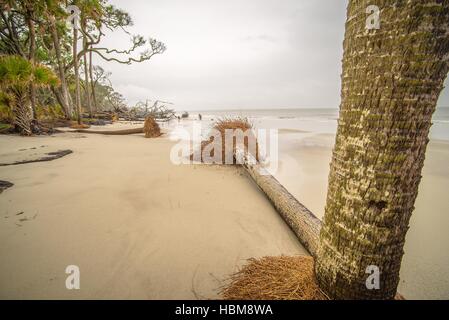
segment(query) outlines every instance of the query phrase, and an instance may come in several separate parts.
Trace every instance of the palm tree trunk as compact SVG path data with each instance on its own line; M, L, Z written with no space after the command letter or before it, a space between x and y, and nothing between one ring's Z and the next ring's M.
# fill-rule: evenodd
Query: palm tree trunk
M74 65L75 85L76 89L75 96L75 102L77 113L77 120L78 124L81 124L81 101L79 77L79 69L77 53L78 28L74 27L73 32L73 57Z
M28 136L32 134L31 125L31 119L32 121L30 102L26 94L17 93L16 98L15 105L13 110L14 114L14 123L20 134Z
M449 1L407 1L389 0L379 1L380 15L380 29L366 30L365 23L368 16L366 9L373 1L365 0L350 0L347 10L347 19L345 32L340 113L330 172L325 216L320 234L320 247L315 268L316 276L320 286L332 299L393 299L397 288L405 238L418 190L432 116L449 67ZM366 282L369 275L366 268L371 265L378 266L380 273L380 289L368 289Z

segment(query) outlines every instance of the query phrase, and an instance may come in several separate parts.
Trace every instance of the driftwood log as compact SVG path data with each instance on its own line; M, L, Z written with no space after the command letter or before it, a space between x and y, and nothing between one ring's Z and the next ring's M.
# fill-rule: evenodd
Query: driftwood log
M5 190L13 186L14 184L8 181L0 180L0 193L1 193Z
M318 250L319 244L319 235L321 227L321 220L318 218L292 195L288 192L286 188L280 184L278 180L275 178L261 165L252 156L240 149L236 151L237 163L241 163L251 177L262 191L263 191L279 213L298 238L302 244L315 259Z
M89 133L94 134L113 135L126 135L131 134L144 133L144 128L142 127L140 128L127 129L119 130L98 130L80 129L69 131L70 132Z
M73 151L69 149L65 149L67 150L60 150L52 152L47 152L49 153L44 154L44 156L34 159L19 160L14 162L8 163L0 163L0 166L5 166L16 165L40 162L52 161L63 157L72 153L73 153Z
M98 131L97 130L81 129L74 130L69 132L90 133L94 134L113 135L124 135L144 133L146 138L150 138L159 137L161 134L160 128L157 122L151 117L147 117L144 123L144 127L138 128L127 129L119 130L112 130L106 131L102 130Z

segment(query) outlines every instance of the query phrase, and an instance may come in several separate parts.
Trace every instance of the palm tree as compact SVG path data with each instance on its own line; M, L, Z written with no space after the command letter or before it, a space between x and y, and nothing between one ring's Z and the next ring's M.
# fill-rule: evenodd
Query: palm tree
M405 238L418 190L432 116L449 69L449 1L411 1L389 0L380 1L380 29L367 30L365 22L368 16L366 9L372 1L349 0L344 46L340 113L330 172L326 207L315 270L319 286L333 299L392 299L396 294ZM365 285L374 265L380 272L378 289Z
M59 80L49 68L38 64L34 64L21 56L0 56L0 87L4 93L2 97L3 102L9 106L13 110L15 124L22 135L32 135L31 125L32 115L31 111L30 90L29 90L31 83L36 87L54 86L58 85Z

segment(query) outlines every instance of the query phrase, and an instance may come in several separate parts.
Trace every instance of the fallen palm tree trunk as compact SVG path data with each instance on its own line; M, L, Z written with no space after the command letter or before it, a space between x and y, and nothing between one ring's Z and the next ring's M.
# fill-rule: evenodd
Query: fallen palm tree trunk
M296 235L300 241L313 257L316 257L319 245L319 235L321 227L321 221L282 186L259 162L259 152L258 143L255 135L250 133L243 141L242 145L238 145L236 137L233 137L232 144L232 150L234 157L233 163L241 164L245 167L249 174L262 191L264 192L285 221ZM226 144L223 137L226 137L226 130L233 130L234 135L237 129L245 133L253 127L246 118L226 118L217 121L213 128L219 132L222 138L221 144L222 152L221 160L224 164L227 155ZM202 161L206 161L203 157L204 150L207 145L214 142L215 136L213 140L209 139L201 142L201 147ZM213 147L210 156L214 157L216 151ZM249 142L255 139L255 143ZM192 154L191 159L194 159Z
M292 195L288 192L286 188L280 184L278 180L275 178L247 152L240 149L236 151L236 157L246 170L258 186L266 195L285 221L296 235L302 244L314 258L316 256L319 245L319 235L321 227L321 220L318 218Z

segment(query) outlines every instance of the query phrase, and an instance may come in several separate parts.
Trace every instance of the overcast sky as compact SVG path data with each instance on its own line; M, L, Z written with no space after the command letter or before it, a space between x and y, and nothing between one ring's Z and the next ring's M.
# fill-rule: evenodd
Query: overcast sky
M167 45L165 54L154 56L151 60L131 66L96 61L112 74L111 78L114 88L125 96L129 105L134 105L138 100L157 99L174 102L178 110L230 109L251 108L338 107L340 99L340 78L346 4L346 0L317 1L312 0L124 0L114 0L110 2L130 13L134 23L130 33L156 38ZM103 44L122 49L127 47L129 36L120 31L106 36ZM447 88L440 98L440 105L449 106L449 96Z

